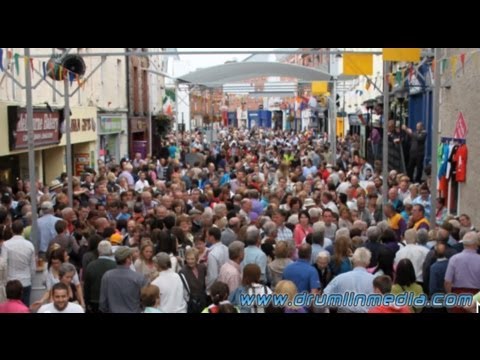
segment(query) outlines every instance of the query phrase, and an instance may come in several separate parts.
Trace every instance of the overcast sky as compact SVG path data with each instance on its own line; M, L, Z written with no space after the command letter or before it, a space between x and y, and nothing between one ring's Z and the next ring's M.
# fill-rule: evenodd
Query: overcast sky
M223 64L227 61L235 60L240 61L249 56L244 54L217 54L213 55L180 55L180 60L179 64L175 66L175 75L178 76L195 70L199 68L203 68ZM178 52L185 51L270 51L275 49L273 48L177 48Z

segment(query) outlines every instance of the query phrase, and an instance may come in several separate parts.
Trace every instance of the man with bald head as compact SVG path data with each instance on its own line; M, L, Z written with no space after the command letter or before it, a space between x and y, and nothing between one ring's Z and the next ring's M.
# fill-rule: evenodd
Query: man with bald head
M375 276L369 273L366 269L371 260L371 253L366 247L360 247L355 250L352 259L354 269L336 276L328 285L324 290L325 295L336 294L345 295L348 293L361 294L368 295L373 293L373 280ZM338 312L349 313L360 313L367 312L369 308L368 304L343 304L338 307Z
M299 292L306 292L316 294L322 286L319 279L318 273L310 263L312 251L311 244L305 243L298 248L298 260L285 268L282 279L294 282Z
M466 233L461 241L464 247L463 251L451 257L449 261L445 276L445 289L447 293L451 292L456 294L465 293L469 293L473 295L480 291L480 256L477 252L479 244L478 234L473 231ZM454 308L451 312L464 312L464 310L460 308Z
M231 217L228 222L228 226L224 229L221 235L221 241L224 245L229 246L233 241L238 240L238 235L237 235L240 228L241 220L237 217Z

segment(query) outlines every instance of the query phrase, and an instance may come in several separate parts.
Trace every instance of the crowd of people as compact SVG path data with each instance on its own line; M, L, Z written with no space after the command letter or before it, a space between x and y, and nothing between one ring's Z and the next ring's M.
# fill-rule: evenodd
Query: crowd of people
M417 159L413 158L407 174L392 170L387 179L382 179L382 162L370 164L360 154L360 138L355 134L338 140L335 158L326 139L313 131L300 132L258 129L248 130L226 128L218 132L216 140L209 143L201 131L171 133L163 142L157 157L137 155L106 164L99 160L97 170L88 168L78 177L68 179L64 173L47 188L19 179L13 187L1 185L0 226L0 312L103 313L191 313L420 312L473 312L473 308L424 308L403 306L339 306L335 307L297 306L293 300L297 294L403 294L471 293L479 297L480 285L479 236L468 215L449 216L442 198L437 199L437 208L432 210L428 177L423 176ZM286 294L290 300L282 306L245 304L243 295L263 295ZM39 299L31 302L32 278L46 264L46 293ZM32 195L38 199L39 218L32 234ZM382 188L384 180L389 186L387 204L383 207ZM73 204L68 203L67 182L73 185ZM429 224L429 213L436 212L436 224ZM416 166L415 182L411 181Z

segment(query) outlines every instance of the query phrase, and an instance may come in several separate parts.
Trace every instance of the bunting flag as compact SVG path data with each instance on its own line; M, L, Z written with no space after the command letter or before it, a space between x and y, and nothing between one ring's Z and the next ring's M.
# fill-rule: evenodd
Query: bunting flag
M3 71L4 71L3 62L3 50L4 49L0 48L0 70Z
M432 73L435 73L435 71L437 60L434 59L431 64L431 67Z
M15 65L17 76L19 75L19 56L21 56L17 53L15 53L14 58Z
M11 60L13 56L13 53L11 49L8 49L7 52L7 56L8 60Z
M70 86L72 86L74 79L75 81L75 76L76 74L70 71L68 71Z
M409 81L411 81L414 74L414 66L411 64L409 67Z
M42 62L43 78L45 81L47 72L46 69L46 62Z
M394 82L395 80L392 73L388 73L390 74L387 74L387 80L389 84L393 89L394 86Z
M77 74L75 74L75 79L77 83L77 85L80 89L81 88L81 84L82 86L79 75Z
M479 56L478 52L474 52L472 56L473 57L474 65L477 69L479 66L479 58L478 54Z
M373 55L371 54L344 53L343 58L343 75L373 75Z
M33 58L30 58L30 67L32 72L32 76L33 76L34 70L34 63Z
M403 72L401 71L397 71L395 76L395 80L397 84L402 85L403 83Z
M312 84L312 94L315 95L321 95L327 92L328 90L328 83L325 81L313 81Z
M456 72L457 58L456 56L452 56L450 59L451 64L452 80L455 76Z
M367 79L365 86L365 88L368 92L372 84L370 80L371 79Z
M398 61L413 62L417 62L420 60L421 50L420 48L383 48L383 61Z
M462 67L462 71L464 75L465 56L465 53L461 53L463 54L460 54L460 59Z
M440 72L445 73L445 71L448 65L448 59L443 59L441 62L442 71Z

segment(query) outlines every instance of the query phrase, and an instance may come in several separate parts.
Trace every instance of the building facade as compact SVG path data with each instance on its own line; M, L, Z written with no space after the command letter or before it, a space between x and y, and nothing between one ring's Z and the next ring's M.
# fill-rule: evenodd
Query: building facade
M468 151L468 159L466 165L466 182L450 182L450 192L448 205L451 213L459 215L463 213L469 214L477 228L480 224L480 214L477 209L480 202L479 181L475 169L480 168L480 144L478 140L480 136L480 129L477 125L480 84L478 80L480 73L480 54L478 48L442 48L439 57L436 68L441 72L439 122L439 143L450 140L445 138L454 138L455 128L462 112L468 130L465 140ZM457 142L462 142L462 138Z
M85 78L69 76L67 70L62 72L69 77L69 98L71 110L71 127L66 129L63 112L65 102L64 81L54 81L43 69L49 69L49 60L64 53L58 49L31 48L31 60L33 92L36 176L38 180L47 185L66 170L65 132L71 131L73 174L79 175L85 166L96 167L98 159L104 159L108 155L118 161L120 157L127 153L127 123L124 119L119 127L116 120L106 120L110 118L126 118L127 109L126 74L126 59L124 55L104 56L98 54L123 53L124 48L72 48L68 53L84 66ZM24 48L4 48L3 66L10 76L4 76L0 82L0 178L12 185L16 177L28 179L28 141L26 135L26 93L21 87L25 84L25 66L16 66L15 59L23 56ZM102 136L115 134L107 140L103 140Z

